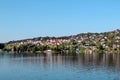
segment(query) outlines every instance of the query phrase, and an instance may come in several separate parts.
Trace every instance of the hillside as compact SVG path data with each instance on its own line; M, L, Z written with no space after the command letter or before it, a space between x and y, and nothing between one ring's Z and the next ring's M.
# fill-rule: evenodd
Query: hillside
M56 37L47 37L49 36L45 37L40 37L28 39L21 40L13 41L8 42L7 44L15 43L24 42L31 40L36 41L40 40L44 40L57 39L78 39L76 40L85 39L92 39L90 38L95 39L105 37L110 38L114 37L112 38L119 37L120 37L120 30L118 29L116 30L107 32L99 33L83 33L75 35L68 36Z
M84 53L88 52L86 53L92 52L90 53L97 52L101 52L99 53L106 52L119 52L120 48L120 30L118 29L116 30L107 32L99 33L83 33L75 35L59 37L41 37L30 39L21 40L15 41L11 41L5 44L8 46L4 49L7 50L7 49L11 51L11 50L14 51L30 51L34 46L35 50L33 51L39 51L39 50L41 51L49 49L60 51L67 50L75 51L78 50L78 52L83 53L84 51ZM25 50L21 50L21 46L25 46ZM13 49L14 48L16 49Z

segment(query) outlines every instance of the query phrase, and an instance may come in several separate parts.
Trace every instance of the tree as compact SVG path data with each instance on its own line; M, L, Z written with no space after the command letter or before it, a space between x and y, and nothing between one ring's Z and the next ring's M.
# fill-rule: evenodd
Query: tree
M5 46L5 44L0 43L0 49L3 49Z

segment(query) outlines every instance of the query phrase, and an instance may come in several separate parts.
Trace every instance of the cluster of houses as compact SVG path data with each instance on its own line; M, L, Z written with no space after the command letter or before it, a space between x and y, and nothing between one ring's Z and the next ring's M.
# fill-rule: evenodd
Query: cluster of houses
M66 39L59 38L51 39L42 40L41 38L40 40L32 39L23 41L15 42L8 44L9 45L15 46L17 45L32 44L39 46L42 45L59 45L66 42L67 43L69 43L74 40L78 43L76 44L78 44L82 47L87 48L85 49L93 50L97 49L97 46L95 45L99 44L102 45L103 48L111 48L113 49L120 48L120 30L114 30L116 31L108 32L108 34L104 33L98 33L100 34L96 33L88 33L81 35L83 34L75 35L74 35ZM112 40L110 39L113 34L114 39Z
M40 46L41 45L59 45L63 43L64 42L68 42L69 44L70 40L68 39L49 39L45 40L29 40L18 42L11 43L8 45L13 45L14 46L18 45L31 44Z

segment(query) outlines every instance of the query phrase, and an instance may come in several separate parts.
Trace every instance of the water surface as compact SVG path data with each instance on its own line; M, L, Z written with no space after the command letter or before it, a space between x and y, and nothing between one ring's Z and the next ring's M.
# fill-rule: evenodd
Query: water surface
M120 80L120 54L83 54L71 56L69 55L59 55L61 54L55 55L48 54L34 55L12 55L5 53L7 54L2 55L1 53L0 58L0 79L3 80Z

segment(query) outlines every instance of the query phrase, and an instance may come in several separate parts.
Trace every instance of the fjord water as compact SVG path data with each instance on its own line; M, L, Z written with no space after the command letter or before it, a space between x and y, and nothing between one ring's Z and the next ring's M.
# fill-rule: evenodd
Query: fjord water
M54 55L49 54L31 55L16 54L16 55L6 53L0 55L0 79L3 80L120 80L120 54L86 54L72 55L74 56L68 55L62 55L58 54Z

